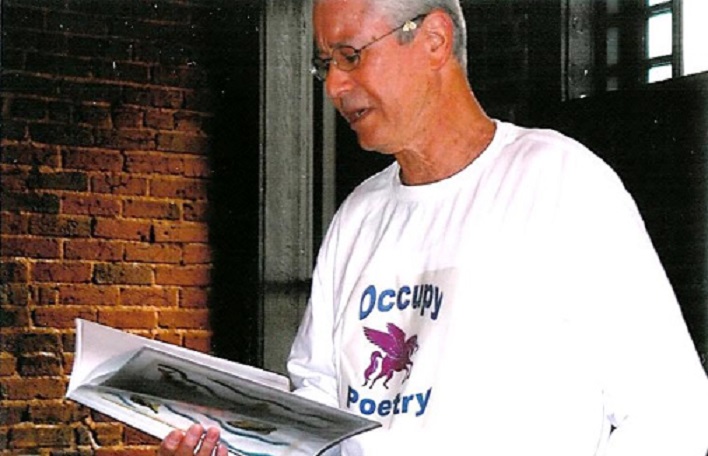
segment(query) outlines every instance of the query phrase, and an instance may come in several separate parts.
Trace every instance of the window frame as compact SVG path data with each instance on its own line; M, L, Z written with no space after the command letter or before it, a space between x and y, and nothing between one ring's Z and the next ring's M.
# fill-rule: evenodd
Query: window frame
M611 0L563 0L564 18L564 99L580 98L610 91L635 88L651 83L649 73L651 69L671 64L671 78L684 77L683 52L683 0L661 0L650 6L648 0L615 0L616 11L607 11ZM648 58L648 30L650 18L667 12L672 15L672 37L671 54ZM612 33L616 36L614 50L608 38ZM608 55L616 54L616 62L608 62ZM579 75L588 75L584 79Z

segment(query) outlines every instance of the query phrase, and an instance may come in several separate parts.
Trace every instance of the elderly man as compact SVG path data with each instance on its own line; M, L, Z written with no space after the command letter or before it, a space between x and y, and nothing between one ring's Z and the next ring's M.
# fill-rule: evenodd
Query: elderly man
M634 204L615 174L583 146L553 131L525 129L489 118L478 104L466 78L465 26L458 0L316 0L313 23L318 54L312 71L324 82L328 96L354 130L363 148L395 156L395 163L361 184L340 207L321 249L314 275L311 299L287 364L297 393L381 422L382 428L345 440L338 451L345 455L425 454L606 456L704 456L708 448L708 383L687 331L673 293ZM162 454L191 454L203 430L199 426L169 435L162 444ZM210 429L198 454L210 454L219 433Z

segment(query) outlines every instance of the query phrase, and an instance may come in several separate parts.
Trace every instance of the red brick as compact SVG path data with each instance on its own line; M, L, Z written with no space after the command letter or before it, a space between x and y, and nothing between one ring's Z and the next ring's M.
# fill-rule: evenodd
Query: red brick
M170 244L128 243L125 247L125 261L156 263L180 263L182 256L182 250L178 246Z
M25 332L17 334L8 334L4 335L2 341L4 350L20 354L39 352L51 352L58 353L62 351L62 342L59 334L55 332L45 332Z
M94 145L93 128L74 125L39 123L31 123L29 126L30 135L33 141L40 143L56 145L77 146L83 146L85 147Z
M125 434L124 441L125 445L160 445L160 440L150 435L133 428L129 426L125 426Z
M209 291L207 288L187 287L180 288L180 307L185 308L199 308L206 307L208 303Z
M210 284L210 268L205 266L156 266L155 271L155 283L159 285L173 285L196 286L202 286Z
M208 211L209 207L208 203L204 202L196 201L191 201L189 202L185 202L183 205L184 220L189 221L202 221L204 222L208 220Z
M176 90L160 90L153 89L150 92L152 106L159 108L167 108L178 109L182 107L184 95L182 91Z
M65 375L71 375L73 369L74 357L74 353L63 353L63 367Z
M165 201L137 200L129 199L124 202L124 217L159 219L178 220L180 217L180 206L173 202Z
M152 329L157 327L157 316L156 311L147 309L133 308L127 309L111 309L99 310L98 315L98 322L105 325L121 329Z
M149 74L148 66L141 63L135 63L123 61L113 61L109 62L105 61L100 65L98 73L100 78L111 79L119 81L128 81L132 82L145 83L149 82L150 72Z
M29 328L31 323L29 309L25 306L0 306L0 327L5 328Z
M84 260L107 261L117 261L123 259L124 250L124 246L122 242L116 242L109 240L93 240L74 239L70 240L66 240L64 244L64 259Z
M122 195L146 195L148 186L147 179L123 174L118 175L110 174L108 175L96 176L91 179L91 187L94 192L101 193L108 193Z
M62 357L57 354L51 353L37 353L33 354L27 354L20 356L18 362L19 374L25 377L50 376L57 376L62 374Z
M151 109L145 112L145 123L147 127L152 128L164 130L173 130L175 126L174 117L174 111L164 110Z
M32 378L10 377L8 378L0 378L0 398L4 400L21 400L44 399L59 399L63 397L65 392L65 382L60 378L50 377L52 378L42 377Z
M119 129L126 128L139 128L143 126L144 120L144 111L141 109L132 108L124 107L126 108L115 109L112 114L114 127Z
M4 377L12 375L16 373L17 359L13 356L11 354L2 352L0 355L0 376ZM0 425L5 424L0 421Z
M0 264L0 283L4 284L9 283L24 283L28 282L29 276L29 269L27 264L22 261L2 261Z
M170 309L168 310L161 310L159 314L158 325L163 328L176 329L207 329L209 324L209 312L205 309L201 309L195 310L191 309L187 310L183 309Z
M25 257L47 259L54 259L60 257L60 249L61 243L58 239L46 238L26 237L4 236L0 236L0 256L10 256Z
M126 263L99 263L94 266L94 272L93 281L97 284L121 284L144 285L148 285L152 284L153 276L153 271L151 267L147 265L138 265Z
M11 100L9 112L10 117L15 118L22 118L36 120L41 120L46 118L47 112L47 104L45 101L33 99L16 98Z
M0 169L2 172L2 182L3 192L16 192L20 194L26 193L29 189L28 181L30 174L27 170L10 168L3 166ZM4 209L8 209L4 204Z
M150 241L152 225L149 221L141 221L118 219L96 219L96 221L93 232L94 236L99 238L120 239L127 240L146 241Z
M0 233L14 235L29 234L29 214L22 214L6 212L0 212Z
M101 127L110 128L111 126L110 106L104 103L98 104L91 103L91 104L76 105L75 110L75 121L80 124L87 124L92 127Z
M0 425L5 426L12 426L27 421L27 407L26 403L19 403L11 404L2 405L4 406L0 409ZM6 446L0 446L0 448L6 448ZM4 455L9 453L3 452Z
M41 29L44 25L44 12L41 10L37 10L29 8L21 8L22 3L18 3L11 7L9 6L3 12L3 20L8 20L12 19L13 23L17 27L35 29Z
M62 285L58 287L59 297L59 304L66 305L96 306L115 305L118 301L120 291L118 287L114 286L103 286L90 284L92 285Z
M208 227L205 223L167 223L155 222L154 231L156 242L191 243L203 243L208 242L208 236L209 232Z
M103 446L115 446L120 444L123 436L123 425L118 423L95 423L92 431L98 445Z
M29 177L27 182L29 188L43 190L56 190L77 191L82 192L88 190L88 178L86 174L82 172L43 172L41 173L32 173Z
M183 246L183 263L188 264L205 264L211 262L211 250L208 244L198 243L200 244L188 244Z
M164 307L176 307L178 299L178 289L174 288L152 287L127 287L121 289L120 295L121 305L126 306Z
M7 192L6 180L3 176L3 191L0 195L0 206L3 210L10 211L22 211L49 214L57 214L59 211L60 203L59 198L56 194L20 193Z
M11 448L20 449L24 448L31 449L46 447L70 447L74 441L72 428L66 425L58 426L29 424L23 425L12 427L9 434L9 445Z
M62 348L64 352L72 352L75 350L76 344L75 346L76 340L76 334L73 332L65 333L67 332L61 334L61 338Z
M154 178L150 184L150 192L151 196L160 197L184 199L192 200L199 199L205 199L207 196L207 181L199 179L175 178Z
M0 304L4 305L21 306L27 305L29 300L29 288L27 284L9 283L0 283Z
M205 123L205 116L202 114L194 112L182 111L175 112L175 129L179 131L198 133L203 132L203 126Z
M93 421L98 423L101 422L113 422L116 420L111 417L107 415L101 413L97 411L92 409L90 412Z
M85 283L89 282L91 278L91 264L76 262L38 262L33 265L33 271L32 276L35 281L42 282Z
M4 120L3 125L2 136L4 139L22 141L27 139L27 121Z
M74 110L73 103L66 101L50 101L48 105L48 113L50 121L55 121L61 123L71 123Z
M174 133L162 132L157 135L157 150L166 151L171 151L183 153L202 154L207 154L209 150L209 138L205 136L199 136L192 134Z
M46 215L38 215L30 217L29 228L30 234L45 236L79 238L86 238L90 236L91 232L91 220L87 217L74 217Z
M120 152L100 149L69 149L62 152L63 162L63 167L67 169L78 169L92 171L105 171L120 172L123 167L123 157Z
M170 154L162 153L126 152L126 171L134 173L178 175L184 175L184 163L182 158Z
M211 173L211 168L208 159L204 157L185 157L183 161L184 173L184 177L206 178L210 177Z
M88 411L74 402L70 401L49 401L38 403L31 403L29 407L29 417L31 422L43 424L68 423L82 419L88 415Z
M136 129L123 129L118 130L112 129L102 129L96 130L96 136L95 141L97 146L105 148L144 150L155 150L155 140L154 135L150 130Z
M7 144L0 148L0 162L15 165L26 165L35 166L39 165L54 168L59 168L60 158L58 151L53 148L45 148L23 143L21 144Z
M61 212L65 214L90 215L114 217L120 215L121 207L120 201L116 199L108 197L91 195L87 196L72 194L67 194L62 196L62 203Z
M205 332L201 334L191 333L185 335L183 343L186 348L187 348L205 353L209 353L211 350L211 337L209 333Z
M55 305L59 303L59 295L58 288L59 286L55 284L55 285L46 286L36 285L31 286L32 304L37 305Z
M75 319L79 318L87 320L95 320L96 315L96 311L85 307L69 306L50 306L48 307L39 307L34 310L33 315L34 322L37 327L56 328L68 329L75 327Z
M93 456L154 456L156 452L155 448L150 449L150 448L131 447L119 448L106 448L100 447L93 451Z
M175 345L180 346L182 345L183 341L182 335L172 330L167 331L160 331L155 335L155 339L163 342Z

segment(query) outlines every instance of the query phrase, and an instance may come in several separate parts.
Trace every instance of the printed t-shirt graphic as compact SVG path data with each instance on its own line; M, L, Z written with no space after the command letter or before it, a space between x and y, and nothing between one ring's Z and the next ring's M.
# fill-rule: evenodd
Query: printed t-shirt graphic
M455 272L452 268L415 274L391 275L389 279L374 279L365 274L355 286L342 316L342 352L340 362L340 403L343 408L378 421L388 428L395 420L399 426L418 428L424 423L429 406L434 402L434 378L440 351L444 345L444 339L450 316L446 309L454 294Z

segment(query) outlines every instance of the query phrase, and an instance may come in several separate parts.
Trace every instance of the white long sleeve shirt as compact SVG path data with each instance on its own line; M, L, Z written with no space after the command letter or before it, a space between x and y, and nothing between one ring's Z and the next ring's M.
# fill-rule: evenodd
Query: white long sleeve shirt
M705 456L708 451L708 384L672 290L635 205L614 172L583 146L553 131L523 129L500 121L493 142L470 166L446 180L423 186L402 186L396 163L361 184L340 207L323 244L314 274L311 299L287 364L297 393L379 421L383 428L349 439L341 445L341 454L376 456L391 454L424 455L451 452L473 455L606 456Z

